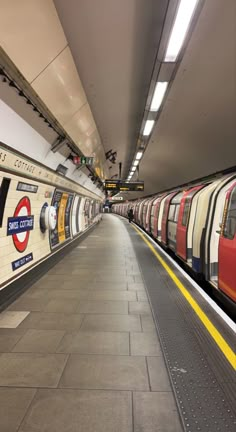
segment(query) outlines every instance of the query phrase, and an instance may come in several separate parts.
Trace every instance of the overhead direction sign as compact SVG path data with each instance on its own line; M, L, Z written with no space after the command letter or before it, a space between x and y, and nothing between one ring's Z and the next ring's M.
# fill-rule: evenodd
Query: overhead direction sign
M120 180L114 180L110 179L112 180L105 180L105 190L112 190L124 192L133 191L144 191L144 181L132 182L127 182Z
M87 165L91 166L94 165L94 158L92 157L78 156L74 156L73 159L73 163L76 165Z
M112 201L122 201L125 199L123 197L119 196L113 196L110 198L108 198Z

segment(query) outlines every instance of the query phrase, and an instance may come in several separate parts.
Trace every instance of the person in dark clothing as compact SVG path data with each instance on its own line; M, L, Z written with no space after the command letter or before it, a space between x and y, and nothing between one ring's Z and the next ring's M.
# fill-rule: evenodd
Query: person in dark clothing
M127 214L128 214L129 223L131 223L133 221L134 215L132 207L131 210L130 208Z

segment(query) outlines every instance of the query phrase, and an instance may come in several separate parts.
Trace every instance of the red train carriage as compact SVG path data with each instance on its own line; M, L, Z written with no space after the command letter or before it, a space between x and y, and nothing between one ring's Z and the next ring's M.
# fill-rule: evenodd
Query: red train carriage
M228 189L225 202L223 220L220 238L219 243L219 263L218 286L221 291L222 291L236 303L236 182Z

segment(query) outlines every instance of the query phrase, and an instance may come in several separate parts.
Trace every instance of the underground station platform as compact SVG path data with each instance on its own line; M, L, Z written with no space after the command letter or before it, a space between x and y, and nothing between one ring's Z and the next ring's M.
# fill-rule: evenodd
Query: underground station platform
M121 217L109 214L103 216L103 220L82 240L1 313L0 320L0 432L156 432L235 431L235 336L232 321L219 312L206 298L161 249L138 228Z

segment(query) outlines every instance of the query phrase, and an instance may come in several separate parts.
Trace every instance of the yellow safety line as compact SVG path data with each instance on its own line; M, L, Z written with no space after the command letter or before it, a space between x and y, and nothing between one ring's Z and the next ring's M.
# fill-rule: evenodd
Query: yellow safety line
M179 279L160 255L142 233L133 225L132 226L142 238L145 242L169 275L175 284L179 289L185 298L191 306L210 334L226 358L235 371L236 369L236 355L234 352L222 336L197 303L184 286Z

